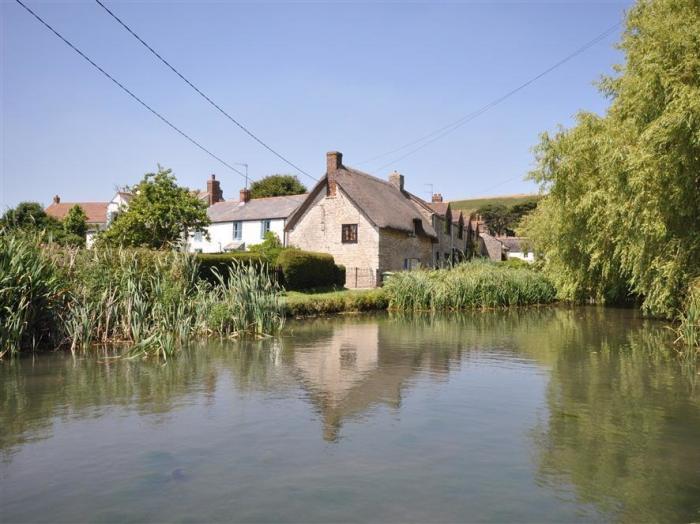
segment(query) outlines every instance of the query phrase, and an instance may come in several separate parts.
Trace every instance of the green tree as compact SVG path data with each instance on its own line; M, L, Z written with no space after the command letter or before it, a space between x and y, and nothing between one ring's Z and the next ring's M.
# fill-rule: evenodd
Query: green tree
M299 180L296 176L290 175L283 175L277 174L265 177L252 183L250 189L252 198L258 198L276 196L294 195L306 193L307 189Z
M505 235L511 221L509 209L505 205L499 204L488 204L478 209L477 212L485 222L489 230L492 235Z
M110 245L131 246L142 246L157 249L175 245L181 242L184 235L194 232L205 232L204 228L210 223L206 213L207 205L188 189L177 185L176 180L170 169L163 169L160 165L157 173L147 173L139 184L130 189L133 195L127 210L119 214L110 227L99 236L99 241Z
M526 219L525 230L542 256L544 270L556 282L561 298L619 300L631 295L639 298L646 312L669 317L677 313L692 280L700 275L700 97L700 5L697 0L640 0L629 12L620 48L625 54L625 64L616 67L616 76L603 78L599 88L612 100L605 116L580 112L575 128L558 130L553 136L545 133L536 149L537 168L530 175L547 195L540 202L536 211Z
M72 235L83 238L84 239L87 232L87 216L81 206L75 204L68 212L63 221L63 226L66 233Z
M21 202L16 208L8 209L0 219L0 227L8 229L22 229L31 228L42 229L48 226L55 226L58 222L46 214L41 204L34 202Z

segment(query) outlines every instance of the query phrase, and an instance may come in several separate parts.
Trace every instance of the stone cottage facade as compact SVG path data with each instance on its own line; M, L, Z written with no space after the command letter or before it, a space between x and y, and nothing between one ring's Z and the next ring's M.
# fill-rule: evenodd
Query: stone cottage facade
M346 266L346 287L371 287L380 284L383 272L435 266L435 252L449 252L452 246L447 234L439 235L434 226L441 227L443 218L426 202L405 190L403 176L394 171L386 181L343 165L342 153L330 151L327 155L327 171L296 211L290 216L285 229L289 245L305 250L326 252L333 255L337 263Z

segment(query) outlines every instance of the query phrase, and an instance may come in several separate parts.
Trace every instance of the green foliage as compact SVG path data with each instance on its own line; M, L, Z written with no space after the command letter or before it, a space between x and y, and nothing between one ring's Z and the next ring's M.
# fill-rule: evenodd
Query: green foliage
M252 198L259 198L277 196L294 195L306 193L307 189L299 180L295 175L283 175L277 174L265 177L252 183L250 189Z
M509 234L515 231L523 217L533 211L537 206L537 200L533 199L519 202L511 206L498 203L487 204L479 208L477 212L485 222L489 230L492 235L504 235Z
M206 213L207 204L186 188L177 186L175 178L170 169L164 169L159 166L158 173L147 173L141 182L131 189L133 196L126 211L119 214L109 228L99 235L99 243L115 246L146 247L157 249L175 246L181 243L185 234L196 232L205 232L204 228L210 223Z
M329 254L303 251L296 249L287 249L280 253L277 263L283 275L286 289L298 290L334 286L345 286L345 267L335 265L333 256Z
M380 289L356 290L347 290L318 293L311 293L289 292L285 299L285 310L287 315L294 316L306 316L321 315L345 312L355 312L385 310L388 306L388 299L384 290Z
M700 278L696 282L692 283L681 314L680 315L680 324L678 328L678 341L682 342L684 346L680 351L683 356L689 357L700 356Z
M700 11L696 0L641 0L630 11L620 47L625 54L625 64L617 68L618 76L604 78L600 87L611 99L610 108L604 116L581 112L573 129L560 130L553 136L545 133L536 149L537 167L530 175L547 194L533 214L527 218L524 229L543 261L543 269L556 285L561 298L580 301L591 298L608 301L627 299L629 294L640 298L645 312L671 318L681 308L691 281L700 275L700 93Z
M451 269L444 269L396 273L386 282L384 287L388 296L390 308L402 311L425 311L455 310L471 308L490 308L510 306L519 306L550 303L554 301L556 292L552 284L541 274L529 268L516 268L480 261L473 261L456 266Z
M277 263L277 259L283 248L282 243L274 231L266 231L263 242L259 244L252 245L248 248L250 252L259 256L263 259L270 265L274 267Z
M67 298L64 276L38 246L36 242L24 235L11 234L0 234L0 359L7 353L13 355L27 349L33 349L42 345L59 344L63 334L61 317Z
M195 257L199 264L198 277L212 284L216 284L219 280L219 275L228 276L230 267L239 267L241 264L246 265L252 265L256 267L260 267L265 263L265 259L258 253L247 252L243 251L236 251L236 252L213 254L197 254Z
M40 230L50 226L56 225L58 221L48 216L41 205L36 202L21 202L17 207L6 211L0 219L0 227L7 230L14 229L35 229Z
M81 239L80 245L84 245L85 241L85 236L87 232L87 216L84 211L79 205L74 205L68 212L63 221L63 227L66 234Z

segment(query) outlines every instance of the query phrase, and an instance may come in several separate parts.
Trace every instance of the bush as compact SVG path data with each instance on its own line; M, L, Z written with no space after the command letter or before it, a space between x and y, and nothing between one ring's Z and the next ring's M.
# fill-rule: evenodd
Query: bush
M199 278L212 284L216 284L220 281L213 270L226 277L229 275L229 268L233 267L238 264L249 265L253 265L260 268L266 262L260 253L240 252L213 254L200 254L196 255L196 259L199 264L199 270L198 274Z
M297 290L345 285L345 268L335 264L333 256L329 254L303 251L296 249L286 249L278 257L278 266L283 276L286 289Z

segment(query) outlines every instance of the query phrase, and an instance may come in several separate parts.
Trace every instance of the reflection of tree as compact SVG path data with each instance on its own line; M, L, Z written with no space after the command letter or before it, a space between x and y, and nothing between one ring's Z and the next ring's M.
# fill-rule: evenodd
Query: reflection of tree
M669 345L669 332L656 323L628 322L626 330L612 329L604 323L580 321L560 331L550 345L560 349L554 356L547 394L548 416L535 433L541 480L551 486L563 482L571 484L582 503L593 503L617 520L637 522L648 521L696 521L700 515L700 450L697 446L697 437L700 433L700 398L679 368L679 364L662 350Z

